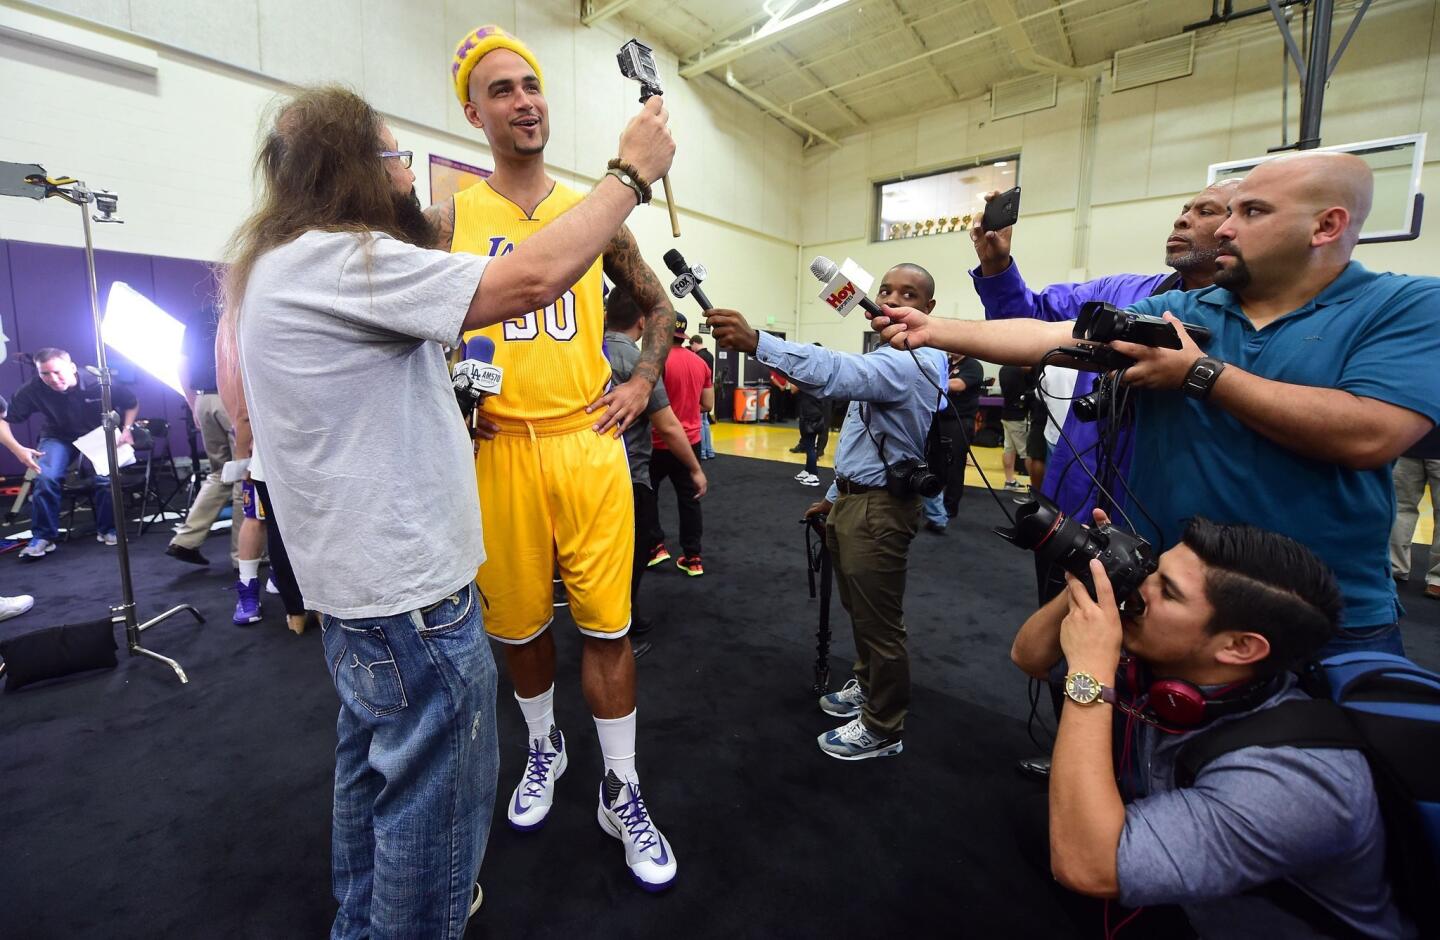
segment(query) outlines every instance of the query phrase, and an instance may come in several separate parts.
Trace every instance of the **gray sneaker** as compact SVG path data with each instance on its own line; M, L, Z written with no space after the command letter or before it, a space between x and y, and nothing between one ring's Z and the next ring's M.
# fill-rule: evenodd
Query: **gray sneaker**
M97 533L96 538L99 543L109 546L116 546L118 542L117 532L111 531L104 533Z
M822 711L835 717L850 718L860 715L866 698L857 678L852 678L838 691L820 697L819 702Z
M864 724L862 719L857 717L847 724L819 736L817 742L821 750L830 756L844 760L859 760L868 758L897 755L903 750L903 741L898 738L880 738L870 731Z
M54 542L41 538L32 538L26 546L19 552L19 556L22 560L33 561L55 551L57 546Z

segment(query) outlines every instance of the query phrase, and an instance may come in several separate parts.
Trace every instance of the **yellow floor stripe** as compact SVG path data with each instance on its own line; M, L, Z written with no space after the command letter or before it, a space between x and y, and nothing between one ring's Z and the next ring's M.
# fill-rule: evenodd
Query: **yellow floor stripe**
M798 441L798 431L792 426L769 424L746 424L723 422L712 427L712 436L716 452L734 456L757 458L803 465L806 457L789 451ZM973 447L973 454L995 487L1001 486L1004 480L1001 448ZM1422 502L1415 541L1429 544L1433 536L1431 498L1428 493ZM820 467L833 468L833 452L838 440L838 432L832 432L827 452L819 460ZM982 486L983 482L975 467L969 466L966 475L966 485Z

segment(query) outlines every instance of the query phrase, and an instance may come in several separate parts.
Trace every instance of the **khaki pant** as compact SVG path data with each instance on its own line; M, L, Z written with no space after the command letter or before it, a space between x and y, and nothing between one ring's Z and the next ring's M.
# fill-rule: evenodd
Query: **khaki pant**
M903 609L909 546L917 531L921 515L920 497L896 498L883 491L840 496L827 517L826 537L841 602L852 619L857 655L853 670L867 699L861 716L871 732L886 738L902 737L911 689Z
M1392 575L1398 579L1408 580L1411 572L1411 543L1415 535L1419 516L1418 508L1428 483L1430 488L1434 518L1429 570L1426 575L1426 586L1440 586L1440 460L1402 457L1395 462L1392 475L1397 505L1397 513L1390 540L1390 552Z
M1027 440L1030 432L1030 422L1028 418L1018 420L1002 419L1003 437L1003 446L1004 452L1014 453L1018 459L1024 460L1028 458Z
M243 512L243 498L240 484L224 484L220 479L224 464L233 459L231 444L232 425L218 394L204 393L198 397L195 410L197 424L201 433L211 471L204 481L179 531L170 544L196 550L203 542L226 502L232 503L232 522L230 530L230 550L232 566L238 557L238 543Z

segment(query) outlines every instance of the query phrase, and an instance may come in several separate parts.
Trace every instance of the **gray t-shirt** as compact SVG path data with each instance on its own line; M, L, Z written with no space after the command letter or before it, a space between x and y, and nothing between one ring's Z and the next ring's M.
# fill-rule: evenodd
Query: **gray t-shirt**
M663 382L656 382L645 411L645 418L636 420L624 433L623 438L628 459L632 481L648 487L652 486L649 469L653 448L648 417L670 405ZM620 385L629 380L640 357L639 347L630 337L620 333L606 331L604 338L605 353L612 370L615 385Z
M485 558L471 444L456 402L442 344L455 342L488 259L418 248L378 233L368 236L312 231L261 256L250 273L238 326L240 361L256 444L299 587L311 608L345 619L395 615L431 604L469 583Z
M1287 878L1365 936L1390 938L1412 936L1414 929L1403 924L1386 878L1384 831L1371 774L1363 754L1353 750L1250 747L1231 752L1210 762L1189 789L1175 789L1174 766L1179 749L1198 732L1172 736L1145 725L1135 744L1141 785L1148 794L1128 804L1117 859L1120 902L1129 907L1168 903L1181 905L1201 938L1274 940L1318 936L1313 930L1269 900L1244 892L1280 878ZM1262 708L1305 696L1290 679Z

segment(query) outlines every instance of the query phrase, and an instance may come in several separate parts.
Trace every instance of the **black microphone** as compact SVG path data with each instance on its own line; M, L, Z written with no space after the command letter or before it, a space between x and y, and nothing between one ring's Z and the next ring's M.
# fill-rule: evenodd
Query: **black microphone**
M670 286L671 294L678 299L692 295L704 312L713 309L713 305L700 287L700 283L707 277L708 273L703 265L689 266L677 249L671 249L664 254L663 259L667 267L677 277ZM707 333L711 331L708 322L702 322L699 326L700 332Z
M810 271L821 283L826 285L819 297L844 317L857 305L861 306L870 317L884 316L883 310L871 300L861 288L831 260L824 256L818 256L811 262Z
M663 259L667 267L677 278L670 287L672 295L679 299L688 295L694 297L704 311L713 310L713 305L708 299L699 285L708 274L703 265L689 266L679 251L672 248L664 254Z

